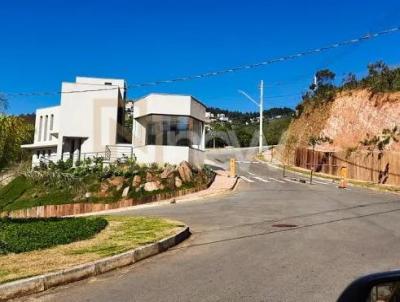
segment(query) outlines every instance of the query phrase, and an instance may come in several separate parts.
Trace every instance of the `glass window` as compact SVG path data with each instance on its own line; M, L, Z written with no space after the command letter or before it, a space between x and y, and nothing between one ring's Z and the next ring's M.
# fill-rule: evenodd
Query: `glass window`
M146 125L146 145L163 145L184 146L199 149L201 145L202 126L202 122L191 117L183 116L153 115L149 115L141 118L139 122Z

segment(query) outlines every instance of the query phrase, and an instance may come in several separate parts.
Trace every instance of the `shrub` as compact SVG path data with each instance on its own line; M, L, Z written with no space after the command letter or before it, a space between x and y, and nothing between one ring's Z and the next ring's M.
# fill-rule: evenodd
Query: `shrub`
M0 219L0 254L19 253L42 249L62 244L66 244L81 240L89 239L102 230L108 225L107 220L101 217L89 218L61 218L39 219L14 219L4 218Z

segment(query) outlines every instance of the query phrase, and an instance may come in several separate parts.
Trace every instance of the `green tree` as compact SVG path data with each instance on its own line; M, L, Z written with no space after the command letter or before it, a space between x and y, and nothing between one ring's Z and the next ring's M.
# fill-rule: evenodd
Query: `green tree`
M264 136L268 145L276 145L280 142L283 132L286 131L291 121L291 118L283 118L279 119L276 119L266 122L263 131L264 132Z
M1 115L0 118L0 169L14 162L22 160L28 154L22 150L20 146L22 144L33 142L34 126L26 122L23 118L12 116Z

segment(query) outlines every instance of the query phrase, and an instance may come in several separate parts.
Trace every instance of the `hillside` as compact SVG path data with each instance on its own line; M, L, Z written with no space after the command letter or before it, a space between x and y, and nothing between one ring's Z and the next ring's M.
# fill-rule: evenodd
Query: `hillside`
M296 146L307 146L310 136L326 136L334 141L330 144L320 145L319 149L332 150L338 151L356 148L360 146L360 142L366 138L367 134L371 136L380 135L384 129L391 129L397 125L400 125L400 92L395 92L373 93L367 89L354 89L350 90L345 90L337 94L332 101L322 103L321 105L305 109L303 113L291 123L288 129L287 137L296 137ZM392 142L386 149L400 151L400 142Z
M345 76L339 86L335 84L335 73L326 68L315 73L315 80L310 86L308 91L302 96L302 100L296 108L296 115L281 141L286 146L285 151L293 151L295 147L306 147L313 142L317 149L333 151L352 151L365 148L371 150L380 149L400 151L400 68L391 68L381 61L368 65L368 74L359 80L352 72ZM317 144L322 141L329 141L325 143Z

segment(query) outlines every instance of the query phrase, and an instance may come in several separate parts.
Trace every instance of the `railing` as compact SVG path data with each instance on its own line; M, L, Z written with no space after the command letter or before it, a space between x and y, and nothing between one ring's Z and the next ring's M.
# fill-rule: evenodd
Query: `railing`
M125 145L119 144L121 145L108 145L106 146L105 159L111 162L114 161L119 160L123 160L134 157L133 156L133 147L130 145Z

